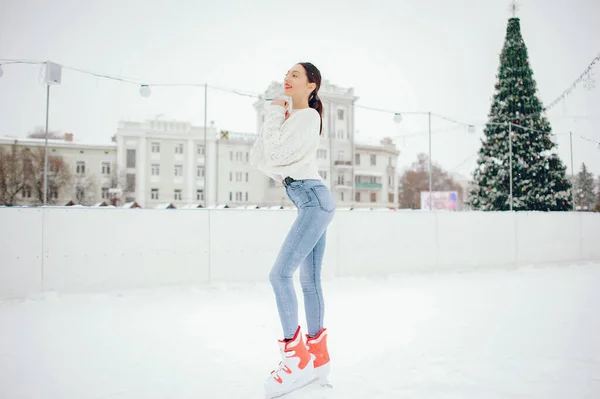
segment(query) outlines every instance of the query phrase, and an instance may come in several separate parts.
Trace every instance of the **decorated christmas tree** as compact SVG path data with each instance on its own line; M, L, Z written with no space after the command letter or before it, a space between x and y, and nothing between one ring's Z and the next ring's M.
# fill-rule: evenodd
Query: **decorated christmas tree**
M565 175L565 167L555 151L556 147L552 139L550 122L545 117L541 101L537 97L536 85L528 59L527 49L520 31L520 20L514 17L509 19L504 46L501 53L499 69L488 122L485 127L484 134L476 168L473 177L473 188L470 192L469 203L474 210L498 211L510 209L510 166L512 156L512 209L518 211L564 211L572 209L571 196L571 185ZM509 144L509 130L512 138Z

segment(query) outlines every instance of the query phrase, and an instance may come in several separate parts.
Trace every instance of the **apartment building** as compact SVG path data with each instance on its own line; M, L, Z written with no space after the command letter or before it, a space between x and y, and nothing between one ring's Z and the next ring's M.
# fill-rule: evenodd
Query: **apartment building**
M49 170L48 175L48 204L63 205L71 201L83 204L90 205L104 201L108 202L110 198L110 189L117 186L117 148L115 143L99 144L85 144L74 141L74 134L66 133L63 139L48 139ZM38 161L35 167L40 173L40 185L43 178L43 153L45 145L45 139L30 138L0 137L0 147L9 148L16 145L17 147L30 149ZM27 184L18 196L17 201L18 205L40 205L41 199L33 186ZM60 172L54 164L53 159L62 159L65 168L70 176L70 180L55 188L53 183Z
M86 179L91 183L84 187L87 205L97 201L118 199L118 205L134 201L145 209L173 204L177 208L192 204L202 206L227 205L231 207L246 206L291 206L281 182L272 180L259 171L250 167L249 152L256 138L256 133L220 131L213 127L192 126L189 122L156 120L140 121L121 121L111 144L97 146L74 143L72 134L61 141L51 141L51 153L59 153L67 159L78 181ZM352 89L343 89L324 80L319 93L324 104L323 129L317 154L318 170L324 182L332 191L339 207L395 207L397 203L397 180L395 176L399 152L390 139L375 143L355 143L354 130L354 103L357 99ZM261 131L266 116L265 101L283 94L283 85L273 82L254 104L257 117L257 132ZM54 196L60 196L60 202L74 201L80 203L82 184ZM21 141L29 145L43 145L43 140L30 139Z
M215 163L206 160L215 158L216 131L214 127L207 128L205 143L204 138L204 128L193 126L188 122L151 120L143 122L121 121L116 134L117 161L124 176L123 189L126 203L134 200L142 207L155 207L165 203L171 203L178 207L190 204L199 204L204 206L208 203L214 203L216 179L209 176L215 174ZM206 190L210 198L205 195Z
M338 206L379 207L397 207L397 182L395 176L399 152L389 139L376 144L361 144L355 142L354 131L354 103L357 99L352 88L345 89L324 80L319 91L319 96L323 103L323 130L317 156L319 173L327 186L331 189ZM283 85L274 81L254 105L257 112L257 131L261 131L266 115L265 101L283 95ZM287 206L291 205L282 188L281 182L269 181L265 199L266 203Z

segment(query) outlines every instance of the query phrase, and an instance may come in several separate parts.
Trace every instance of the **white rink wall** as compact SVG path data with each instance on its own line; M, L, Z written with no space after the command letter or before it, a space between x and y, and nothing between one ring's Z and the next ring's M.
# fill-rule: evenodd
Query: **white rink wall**
M85 208L59 207L55 208L0 208L0 298L18 298L45 292L85 292L142 288L166 285L191 285L212 282L264 282L285 236L296 215L296 210L184 209L172 210ZM600 213L488 212L352 211L338 210L329 231L324 267L324 278L350 276L379 276L408 271L457 270L552 263L600 261Z

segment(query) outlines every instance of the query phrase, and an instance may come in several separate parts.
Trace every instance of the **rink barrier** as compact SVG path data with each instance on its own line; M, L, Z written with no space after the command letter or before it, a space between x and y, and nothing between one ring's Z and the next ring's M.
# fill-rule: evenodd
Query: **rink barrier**
M264 282L286 234L296 215L296 210L194 209L146 209L50 207L46 208L0 208L0 298L18 298L45 292L86 292L143 288L170 285L199 285L211 282ZM323 278L377 276L407 272L476 269L537 264L600 261L600 214L580 212L504 212L354 211L338 210L328 231Z

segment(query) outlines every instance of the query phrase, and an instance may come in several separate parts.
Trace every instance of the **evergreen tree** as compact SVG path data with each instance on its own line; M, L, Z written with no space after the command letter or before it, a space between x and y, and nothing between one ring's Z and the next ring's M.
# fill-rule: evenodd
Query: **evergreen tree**
M572 208L570 192L571 185L565 174L566 168L554 150L556 146L550 138L551 128L536 93L536 84L529 64L527 50L520 31L520 22L518 18L511 18L508 23L505 42L500 57L500 65L488 122L485 128L481 148L479 152L478 165L473 174L473 189L470 193L470 204L474 210L500 211L510 209L509 148L509 123L512 131L513 210L522 211L566 211ZM529 128L534 130L525 130L521 126Z
M596 207L596 211L600 211L600 174L598 177L598 185L597 194Z
M579 210L592 210L594 207L596 198L595 197L595 184L593 174L587 171L585 164L583 162L581 170L577 175L575 186L575 205L581 209Z

